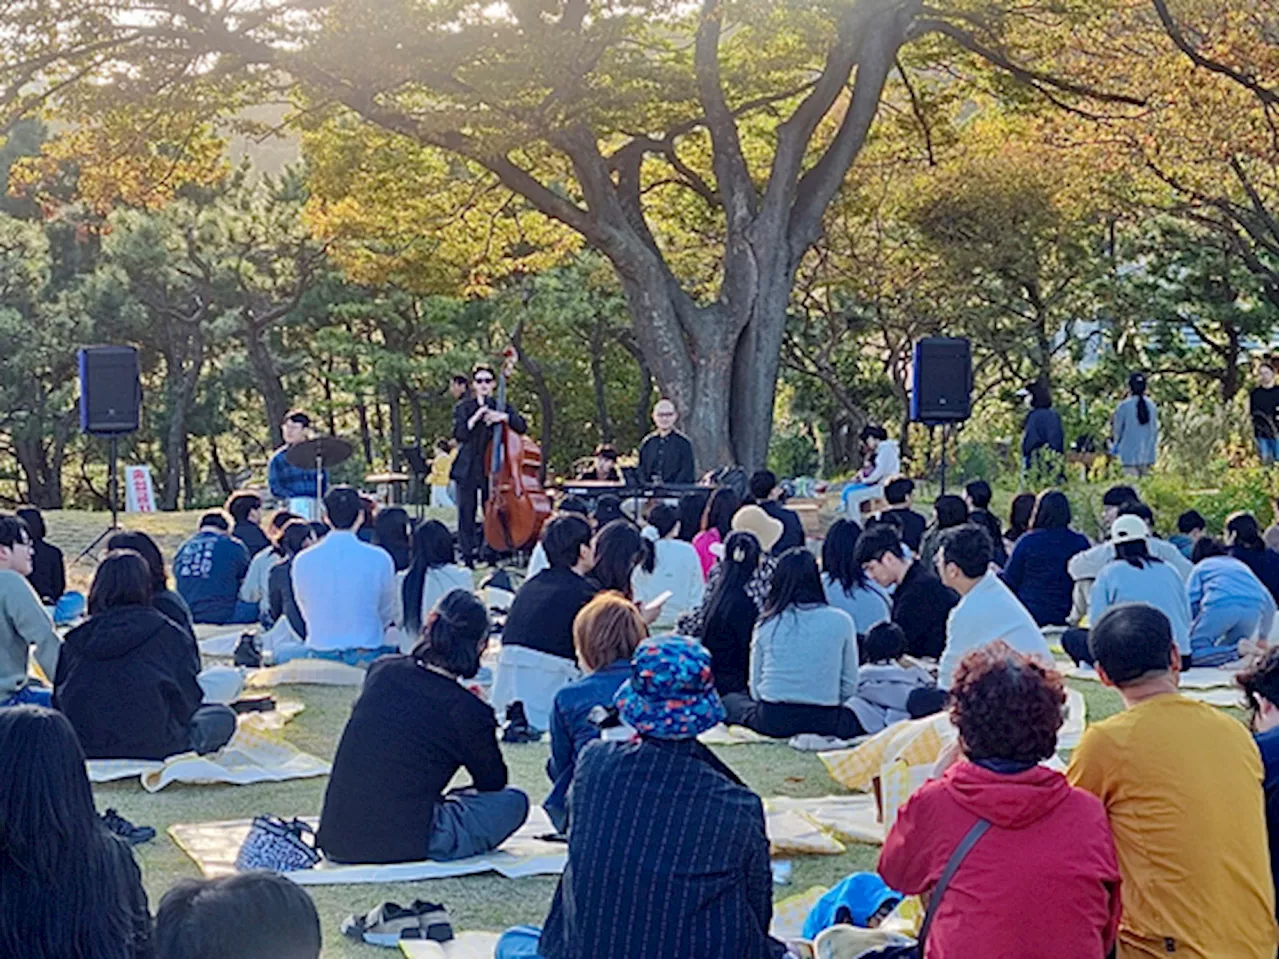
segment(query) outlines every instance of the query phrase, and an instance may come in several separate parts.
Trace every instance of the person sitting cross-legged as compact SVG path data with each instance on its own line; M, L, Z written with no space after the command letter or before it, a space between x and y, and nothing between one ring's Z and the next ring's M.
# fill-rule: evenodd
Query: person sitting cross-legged
M1034 501L1029 530L1017 538L1001 576L1040 626L1066 624L1072 607L1073 581L1067 565L1075 555L1090 547L1088 538L1070 527L1072 516L1070 503L1064 492L1046 488Z
M1006 565L1008 558L999 521L990 511L992 492L990 485L984 480L975 480L965 485L965 499L970 511L968 521L986 531L992 540L995 565L1002 568Z
M398 652L398 645L387 644L386 628L397 623L400 611L392 558L386 551L360 541L356 535L365 515L359 492L348 486L336 486L323 499L331 531L322 541L299 552L292 560L292 579L294 596L306 626L306 643L277 642L274 659L279 664L295 658L319 658L363 667L383 655Z
M618 688L631 674L630 660L635 648L649 635L644 619L637 607L620 593L610 591L598 594L578 612L573 625L574 642L579 664L586 675L564 687L556 694L550 720L551 755L547 763L547 772L554 786L543 805L558 830L565 832L568 820L568 794L578 755L588 743L600 738L605 728L626 729L601 723L598 712L608 713Z
M1106 808L1121 868L1123 909L1117 954L1119 959L1172 955L1211 959L1274 959L1276 952L1275 889L1268 860L1263 791L1264 771L1257 747L1242 723L1214 707L1178 694L1181 655L1164 612L1145 603L1113 606L1092 625L1088 641L1102 684L1119 690L1125 710L1088 726L1071 757L1067 780L1099 797Z
M250 558L244 545L229 535L229 522L221 512L210 512L202 515L197 533L180 546L173 563L177 591L191 611L194 622L200 624L250 624L258 621L260 612L258 603L239 600L238 594L250 564Z
M489 619L482 603L470 591L454 590L442 598L426 619L419 642L410 655L388 655L372 665L340 739L324 799L316 843L332 861L348 863L390 863L428 860L448 861L482 854L498 847L525 822L529 801L523 792L508 786L508 773L496 737L497 723L492 709L458 681L475 677L488 636ZM464 766L473 779L470 786L445 792L457 772Z
M156 959L319 959L322 945L321 925L315 905L304 888L282 876L260 870L212 879L181 879L164 894L156 913L155 935Z
M905 553L901 537L891 525L883 523L868 526L859 537L855 549L855 561L874 582L884 589L893 588L891 619L903 629L907 642L906 654L917 657L938 658L945 646L947 617L958 601L957 593L943 584L932 571L933 557L915 560Z
M854 712L866 733L876 733L897 722L910 718L908 707L910 697L916 690L933 688L936 684L933 677L922 667L903 661L906 645L905 636L898 624L883 622L872 627L860 644L857 686L854 695L844 704Z
M951 689L950 719L960 734L954 760L940 777L927 781L899 808L880 855L877 871L892 888L906 894L930 895L956 849L978 829L984 829L959 864L934 909L924 952L925 956L996 957L1003 959L1103 959L1114 944L1121 913L1120 874L1105 808L1095 795L1071 786L1063 774L1039 764L1055 756L1067 696L1060 675L999 641L969 651L960 662Z
M653 542L653 550L644 556L632 575L632 594L636 603L643 606L667 591L671 593L652 625L657 629L671 629L680 617L700 607L705 597L705 584L698 555L692 545L679 538L681 527L678 506L658 501L648 512L648 524L642 533Z
M154 539L143 531L123 531L112 534L105 543L108 551L131 550L141 555L148 565L152 580L151 604L185 631L190 638L192 650L199 667L199 651L196 640L192 613L182 596L170 588L162 554Z
M568 837L568 860L543 929L526 926L509 930L498 943L494 959L537 957L544 959L780 959L787 950L769 936L773 887L762 801L696 737L722 720L725 713L713 685L710 656L702 646L678 635L641 642L632 658L631 672L614 699L620 718L638 733L632 740L590 742L579 755L572 785L572 825Z
M0 514L0 707L29 703L44 706L50 705L51 690L29 677L29 661L33 649L36 661L47 678L52 681L58 661L61 643L41 600L27 578L32 568L33 541L24 522L14 515Z
M780 555L790 549L804 546L806 537L799 515L793 510L786 508L780 498L782 491L775 473L768 470L759 470L752 474L747 485L752 499L769 515L783 524L783 532L771 551L776 555Z
M251 557L249 568L240 586L239 599L258 604L260 624L269 627L272 623L269 606L269 580L271 570L283 560L284 552L279 542L284 528L291 521L300 521L301 517L286 510L277 510L268 522L264 531L270 545Z

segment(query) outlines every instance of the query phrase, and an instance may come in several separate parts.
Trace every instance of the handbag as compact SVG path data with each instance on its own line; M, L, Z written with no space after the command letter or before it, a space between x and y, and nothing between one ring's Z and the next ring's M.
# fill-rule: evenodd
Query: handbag
M238 852L235 863L237 871L265 870L275 872L291 872L312 868L322 859L314 844L314 830L299 818L287 821L274 815L260 815L255 818Z

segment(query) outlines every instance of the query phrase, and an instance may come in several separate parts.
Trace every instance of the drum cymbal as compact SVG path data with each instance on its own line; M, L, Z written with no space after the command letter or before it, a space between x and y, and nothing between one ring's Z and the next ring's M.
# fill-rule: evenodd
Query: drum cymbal
M293 445L286 450L286 461L294 466L305 469L315 469L318 461L322 468L328 468L343 462L352 455L354 448L350 442L335 436L322 436Z

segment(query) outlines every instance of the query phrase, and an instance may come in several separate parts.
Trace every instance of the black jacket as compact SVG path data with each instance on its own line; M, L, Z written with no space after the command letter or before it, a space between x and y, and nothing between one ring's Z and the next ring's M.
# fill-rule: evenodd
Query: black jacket
M805 546L805 535L802 523L797 513L775 500L766 500L759 503L760 507L770 516L782 522L784 531L772 550L773 555L780 555L788 549Z
M189 720L204 696L196 679L198 668L191 655L189 638L181 628L151 606L126 606L96 615L66 635L54 679L53 705L67 716L78 734L87 758L160 760L189 749Z
M517 592L510 608L502 636L503 645L525 647L573 661L576 657L572 633L573 621L578 612L595 594L594 586L570 569L553 567L544 570L523 584Z
M65 568L63 554L59 548L43 540L38 540L33 546L32 572L27 578L45 605L54 605L66 590Z
M673 431L665 437L655 432L645 437L640 446L638 456L639 464L638 469L640 481L647 484L655 480L662 483L689 484L695 483L695 464L692 446L688 438L678 431Z
M478 400L472 396L458 402L453 409L453 436L459 443L458 452L450 471L450 479L460 483L478 484L485 475L484 453L486 444L492 434L492 427L485 426L480 420L473 429L467 423L480 406ZM523 434L527 432L527 422L508 402L504 408L509 417L509 425L517 432ZM496 399L491 397L486 405L497 410Z
M306 623L297 604L292 582L292 557L272 567L268 574L268 592L270 617L273 623L283 615L287 617L289 623L295 634L303 640L307 637Z
M947 618L951 610L959 601L958 595L927 570L922 560L912 563L906 575L893 594L892 621L902 628L906 637L906 652L913 656L940 658L945 643Z
M927 525L925 517L907 506L896 506L882 512L881 518L897 518L902 528L901 538L911 549L915 554L919 555L923 538Z
M258 525L250 522L246 521L235 523L231 534L233 538L239 540L245 547L251 558L263 549L270 548L271 544L266 535Z

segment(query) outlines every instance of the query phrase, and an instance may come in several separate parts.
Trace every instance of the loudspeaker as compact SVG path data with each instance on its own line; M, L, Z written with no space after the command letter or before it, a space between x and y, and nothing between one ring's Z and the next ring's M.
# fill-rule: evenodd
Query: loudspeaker
M966 338L930 337L919 340L915 345L911 405L911 420L928 424L940 424L964 421L969 418L971 410L972 369L970 341Z
M78 352L80 390L80 424L83 432L95 434L117 434L134 432L139 428L141 396L138 355L136 348L125 346L94 346L81 348Z

